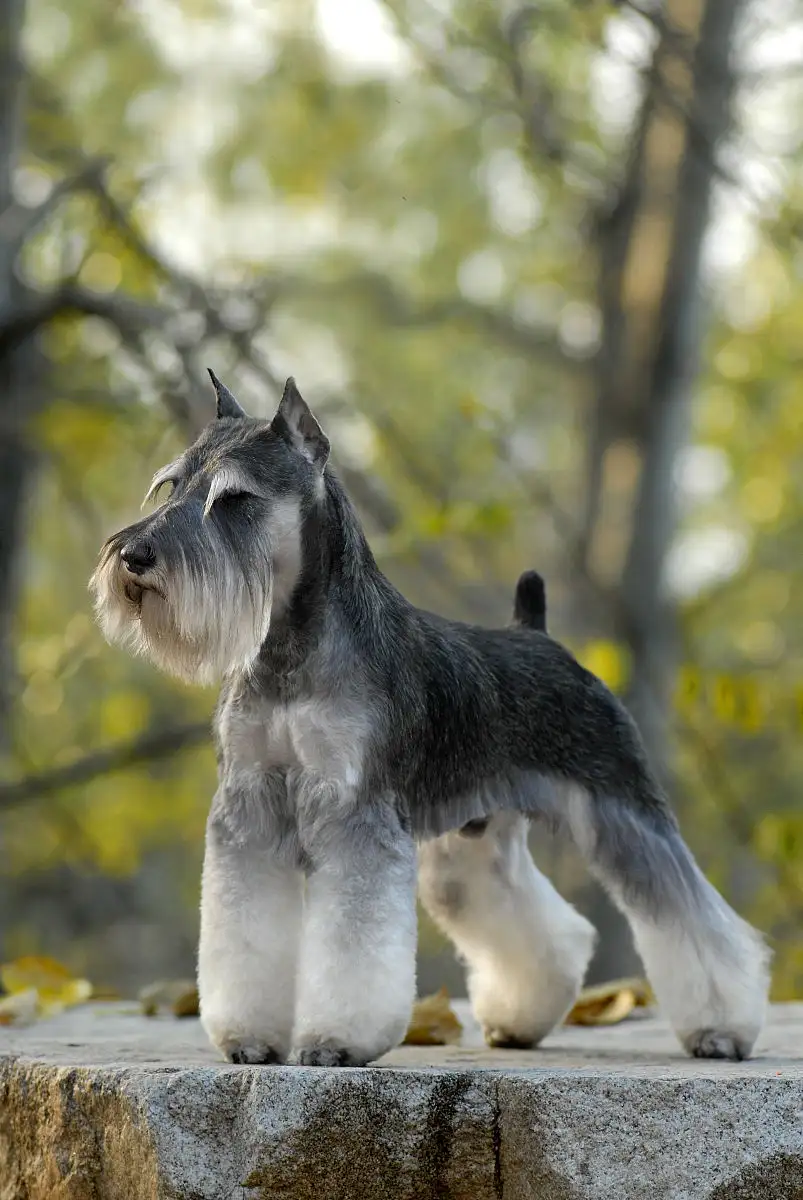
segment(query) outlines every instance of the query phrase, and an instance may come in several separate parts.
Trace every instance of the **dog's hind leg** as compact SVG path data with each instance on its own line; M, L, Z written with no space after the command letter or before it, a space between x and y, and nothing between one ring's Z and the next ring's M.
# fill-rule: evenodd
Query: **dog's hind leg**
M595 795L575 785L564 785L566 823L593 873L601 880L628 919L651 984L681 1043L695 1057L741 1059L748 1057L764 1022L768 989L768 951L759 934L739 918L701 872L686 844L668 807L655 795L627 802L612 795Z
M528 819L507 811L462 832L451 832L419 846L419 892L423 905L465 960L472 1008L489 1044L499 1046L536 1046L562 1019L577 997L595 943L594 928L563 898L534 864L527 845Z

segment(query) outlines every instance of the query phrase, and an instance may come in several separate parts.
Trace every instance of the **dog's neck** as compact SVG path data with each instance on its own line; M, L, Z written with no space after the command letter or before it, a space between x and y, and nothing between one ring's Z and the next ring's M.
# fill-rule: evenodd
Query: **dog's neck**
M296 676L308 665L324 639L328 622L339 619L366 632L381 616L385 593L395 591L377 566L358 517L342 486L331 469L326 468L324 495L302 513L300 570L295 587L284 610L276 615L259 654L255 675L262 680L267 674L278 678Z

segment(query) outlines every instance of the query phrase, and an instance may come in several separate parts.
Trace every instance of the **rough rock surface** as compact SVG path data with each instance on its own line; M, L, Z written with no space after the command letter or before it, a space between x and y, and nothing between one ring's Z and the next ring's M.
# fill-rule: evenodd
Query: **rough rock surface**
M447 1048L401 1048L374 1068L358 1070L232 1066L216 1061L196 1020L143 1019L131 1005L92 1005L25 1029L0 1029L0 1200L337 1200L803 1200L803 1005L776 1006L753 1061L741 1064L695 1062L682 1057L664 1021L652 1016L609 1028L559 1030L536 1052L486 1051L468 1021L463 1046Z

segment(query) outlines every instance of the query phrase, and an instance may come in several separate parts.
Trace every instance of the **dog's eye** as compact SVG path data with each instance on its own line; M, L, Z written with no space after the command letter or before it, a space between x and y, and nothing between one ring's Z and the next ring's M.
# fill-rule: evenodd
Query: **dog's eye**
M233 468L224 466L212 476L204 505L204 517L208 516L213 509L219 512L231 511L246 500L254 497L248 488L248 480L243 478L242 473Z
M215 505L224 504L228 502L236 503L252 497L252 494L244 490L227 490L216 497L213 503Z
M205 508L205 516L214 511L224 513L228 511L233 512L240 504L249 499L253 499L253 494L245 490L232 489L223 491L207 500Z

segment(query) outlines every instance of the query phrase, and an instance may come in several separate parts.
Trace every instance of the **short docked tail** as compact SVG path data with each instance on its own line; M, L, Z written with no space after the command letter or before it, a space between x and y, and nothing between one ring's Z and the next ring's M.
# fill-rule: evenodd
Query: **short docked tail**
M533 569L522 574L516 586L514 605L514 623L522 627L546 632L546 598L545 583L542 576Z

